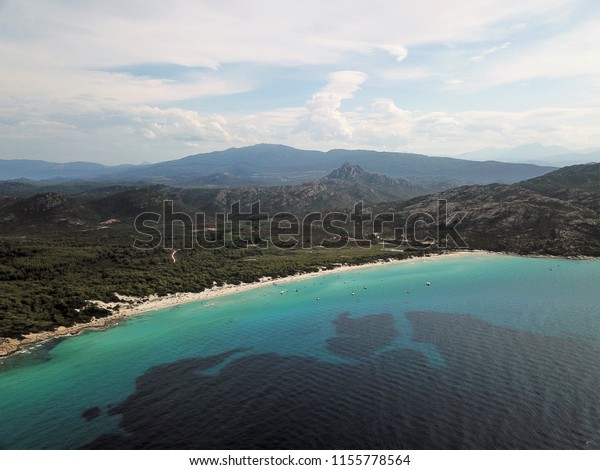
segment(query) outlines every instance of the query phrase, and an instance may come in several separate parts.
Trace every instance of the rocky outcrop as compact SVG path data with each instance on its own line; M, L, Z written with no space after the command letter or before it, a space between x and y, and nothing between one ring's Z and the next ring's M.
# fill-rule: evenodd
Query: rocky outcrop
M459 212L465 215L456 229L471 248L498 251L507 251L524 254L543 254L563 256L600 256L600 217L596 206L600 193L596 187L597 166L580 165L590 176L584 179L579 171L576 179L569 179L572 172L569 168L556 171L553 184L541 184L537 181L507 185L465 186L411 200L399 205L400 219L405 220L412 214L422 212L437 215L438 199L446 200L449 217ZM558 188L558 179L564 188Z

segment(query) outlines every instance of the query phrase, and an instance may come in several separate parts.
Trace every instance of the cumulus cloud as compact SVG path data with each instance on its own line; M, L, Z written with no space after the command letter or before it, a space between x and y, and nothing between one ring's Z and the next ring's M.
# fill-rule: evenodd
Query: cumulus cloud
M513 146L535 142L543 142L549 145L561 145L571 148L578 148L593 141L589 119L598 116L599 108L541 108L532 110L519 112L481 111L445 112L434 112L415 115L413 117L408 149L415 151L425 151L432 154L447 155L462 153L463 149L474 150L488 146Z
M367 75L358 71L339 71L329 75L329 83L320 91L314 94L305 104L307 112L296 128L294 132L305 132L314 140L333 140L343 138L348 139L352 138L352 130L345 113L339 112L343 100L352 98L363 82L367 79Z
M355 119L355 127L354 136L362 145L366 144L373 145L376 141L381 146L385 148L400 148L405 145L408 144L414 131L414 118L412 112L399 108L391 99L377 99L372 102L370 112L368 112L365 118Z
M347 99L352 98L357 90L359 89L360 85L366 81L367 77L365 73L358 71L340 71L329 74L329 82L325 88L319 93L332 94L337 96L341 99Z
M479 111L445 112L440 111L420 113L399 107L392 99L374 99L369 109L340 112L337 102L328 107L320 108L320 119L310 121L315 146L324 149L336 147L384 149L398 151L407 151L437 155L452 155L489 146L507 147L536 142L544 142L549 145L561 145L571 148L594 145L593 124L600 112L600 108L543 108L519 112ZM328 114L322 111L327 108Z
M221 142L232 142L238 140L231 132L226 118L218 114L214 114L207 116L201 116L198 112L177 108L171 108L163 109L156 107L141 106L129 109L130 114L141 127L142 134L147 138L154 139L158 137L173 139L187 143L198 141Z
M341 95L324 91L332 82L311 97L304 107L288 108L249 113L204 113L182 108L138 105L114 106L95 111L85 110L78 114L57 115L52 119L44 119L38 111L32 109L30 115L19 120L12 114L0 122L4 151L29 149L38 144L45 152L44 157L65 161L63 152L77 150L79 160L109 154L113 156L113 163L134 160L131 155L140 155L137 161L175 158L191 147L196 151L206 151L263 142L281 143L306 148L368 148L378 150L407 151L437 155L452 155L488 146L504 147L534 142L541 142L575 148L597 146L597 119L600 108L543 108L519 112L479 111L443 112L420 112L403 108L389 98L375 98L368 107L343 111Z

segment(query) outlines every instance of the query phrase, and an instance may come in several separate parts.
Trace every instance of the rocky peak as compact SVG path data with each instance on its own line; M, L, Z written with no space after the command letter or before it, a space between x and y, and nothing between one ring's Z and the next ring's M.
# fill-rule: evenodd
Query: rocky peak
M325 178L327 179L350 180L357 180L368 174L368 172L358 165L353 165L347 162L340 167L328 174Z

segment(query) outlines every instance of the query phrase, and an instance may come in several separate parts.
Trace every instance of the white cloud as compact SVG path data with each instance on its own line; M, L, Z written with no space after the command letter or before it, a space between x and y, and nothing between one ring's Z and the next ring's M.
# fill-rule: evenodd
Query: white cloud
M186 76L184 81L171 79L133 76L127 73L80 69L68 70L54 64L52 59L44 56L40 51L32 50L23 51L13 46L0 44L0 54L3 58L3 70L0 76L0 87L6 92L5 96L20 97L30 100L35 99L41 101L65 101L83 98L87 101L109 101L123 104L130 103L162 103L198 97L227 95L252 90L253 84L244 77L229 78L216 76L210 73L198 73Z
M429 71L422 67L414 67L400 66L400 68L394 69L386 69L377 75L385 80L402 82L403 81L412 81L423 80L431 77L433 73Z
M305 104L307 112L295 129L295 132L304 132L317 141L352 137L352 131L345 113L340 112L341 101L352 98L363 82L367 79L367 75L358 71L341 71L330 74L329 83L320 91L314 94Z
M496 52L500 50L505 49L510 46L511 42L505 42L497 46L494 46L483 51L479 54L475 56L472 56L470 59L474 61L481 61L487 56Z
M377 98L365 109L342 110L342 98L331 91L323 92L328 87L335 89L333 81L319 92L315 93L304 107L288 108L251 113L201 113L180 108L136 105L68 115L56 120L43 119L33 110L28 118L16 121L9 115L0 125L0 133L3 137L4 150L18 151L38 144L45 151L44 157L64 161L63 151L77 151L78 159L98 160L97 155L111 154L114 162L170 159L186 153L191 148L199 152L263 142L281 143L306 148L328 149L338 147L417 152L438 155L452 155L489 146L505 147L534 142L561 145L569 148L598 147L600 142L597 131L600 108L544 108L521 112L468 111L456 112L418 112L401 108L389 98ZM137 160L131 155L139 155Z
M550 145L561 145L572 148L578 148L588 143L597 142L598 138L593 135L592 129L600 112L599 108L548 108L519 112L467 111L454 113L440 112L425 113L419 115L411 114L409 122L405 122L407 115L398 120L388 120L387 132L391 134L399 129L411 129L406 137L408 145L395 147L400 149L444 155L461 153L465 149L473 150L488 146L513 146L535 142L544 142ZM382 122L367 121L373 129L365 131L365 137L371 132L386 132Z
M343 124L343 132L324 132L312 141L319 148L326 149L334 147L383 149L399 151L408 151L438 155L451 155L488 146L506 147L536 142L544 142L549 145L560 145L570 148L592 147L600 142L594 127L598 125L599 108L543 108L520 112L475 111L418 113L398 107L391 99L375 99L368 111L353 110L342 114L337 107L334 122Z
M362 52L375 48L387 50L399 59L406 57L406 49L419 44L457 42L483 38L488 27L506 19L521 18L540 12L551 14L555 8L572 3L568 0L533 0L507 3L501 0L489 0L475 3L469 0L457 0L450 5L431 0L401 4L391 1L368 5L361 1L336 1L306 0L302 3L265 1L190 2L182 0L144 2L118 0L65 2L45 0L9 2L0 23L2 29L10 32L19 29L13 36L27 39L19 42L30 46L67 67L75 68L90 67L106 68L139 63L168 63L216 68L225 63L249 62L287 64L326 64L351 51Z
M218 114L202 116L197 112L178 108L171 108L163 109L156 107L141 106L129 109L129 114L141 125L143 135L149 139L162 138L172 139L188 143L198 141L221 142L230 142L239 141L239 137L234 136L229 129L229 125L226 118Z
M600 83L600 54L598 54L598 46L600 42L600 20L591 20L570 31L564 32L547 38L537 43L529 45L510 55L494 62L485 70L482 81L489 86L541 78L580 77L593 77L595 83Z
M408 55L408 50L402 45L383 45L379 47L384 50L388 52L396 58L397 62L402 62Z
M577 8L584 6L595 12L592 0L530 0L523 2L455 0L451 3L429 0L413 2L342 0L290 2L229 0L220 2L204 1L79 0L17 0L1 3L0 139L6 156L46 156L46 150L54 146L56 155L105 155L140 155L140 159L175 157L186 145L205 150L264 141L288 143L305 147L360 146L455 154L478 146L514 144L539 141L577 147L598 145L600 73L600 20L593 13L582 20ZM462 104L459 93L475 93L501 85L540 79L574 77L586 79L577 107L558 106L553 102L539 104L501 102L490 106L491 99ZM253 102L237 112L229 99L227 111L219 109L219 98L258 90L266 94L277 79L271 76L272 69L298 71L314 80L328 75L328 84L313 94L274 87L281 96L272 110L266 105L252 109ZM196 67L181 74L140 73L142 66ZM419 98L425 105L400 106L406 93L413 93L420 80ZM489 109L542 109L501 113ZM199 98L212 98L210 112ZM353 69L367 70L371 79L365 87L366 75Z
M367 76L365 73L358 71L340 71L329 74L329 82L325 88L320 93L336 95L341 99L347 99L352 98L362 83L366 82Z

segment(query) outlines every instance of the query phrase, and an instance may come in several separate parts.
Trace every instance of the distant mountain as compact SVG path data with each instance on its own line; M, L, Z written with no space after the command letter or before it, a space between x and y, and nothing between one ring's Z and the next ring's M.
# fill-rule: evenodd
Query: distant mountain
M10 180L24 178L35 180L45 180L54 178L67 180L80 179L99 178L117 172L125 171L137 166L133 165L121 165L112 167L90 162L55 163L38 160L14 160L0 160L0 180Z
M543 165L545 164L560 167L591 163L600 162L600 151L594 151L596 152L584 153L571 153L552 156L542 159L531 160L529 163L539 164Z
M288 176L281 174L270 174L262 168L250 162L240 161L221 169L217 172L204 176L198 176L194 173L190 174L194 176L186 178L182 178L178 176L172 177L172 182L174 186L189 187L216 187L220 188L231 187L243 187L265 185L295 184L306 178L298 178L293 173Z
M173 185L188 185L192 181L199 178L219 174L240 178L252 175L257 175L264 179L283 178L291 178L302 175L301 181L313 180L323 175L315 175L306 169L316 162L321 152L304 151L280 145L258 145L250 147L232 148L227 150L195 155L154 164L140 170L121 171L113 173L112 177L122 179L150 179Z
M511 164L494 162L474 162L452 158L432 157L416 154L359 150L333 150L326 152L300 150L280 145L259 144L254 146L190 156L183 159L153 165L135 173L138 177L151 178L162 178L166 175L174 179L180 178L182 174L189 175L206 175L223 172L232 165L243 161L251 163L260 170L261 177L273 179L280 178L286 179L286 183L308 181L321 178L345 163L360 166L369 171L395 178L403 178L420 184L445 182L452 180L465 184L470 183L484 184L494 182L510 183L541 175L553 169L530 165Z
M145 166L129 166L109 167L93 164L51 164L46 162L30 163L12 160L0 160L0 180L22 178L39 179L57 177L68 179L85 179L115 183L142 183L163 184L177 187L270 185L293 184L318 180L346 162L352 165L359 165L366 170L393 178L401 178L423 186L438 185L442 187L459 184L512 183L544 174L555 168L532 165L491 162L478 162L452 158L432 157L416 154L359 150L332 150L328 152L300 150L280 145L259 144L252 146L189 156L184 158Z
M545 146L539 143L532 143L510 148L502 148L488 147L478 150L457 155L456 158L461 158L479 160L489 160L510 161L519 160L523 161L524 157L531 159L542 158L571 153L573 151L561 146Z
M493 160L496 161L514 163L521 163L561 167L578 164L600 161L600 151L589 151L575 152L560 146L545 146L538 143L533 143L511 148L506 148L502 149L490 147L475 151L456 155L456 158L481 161Z

